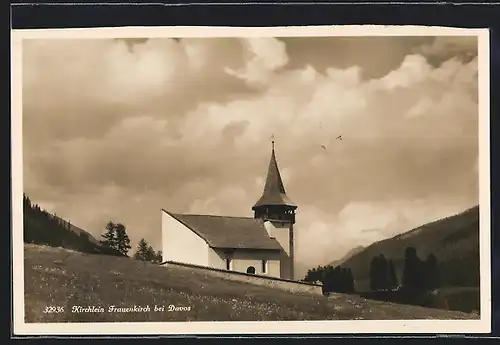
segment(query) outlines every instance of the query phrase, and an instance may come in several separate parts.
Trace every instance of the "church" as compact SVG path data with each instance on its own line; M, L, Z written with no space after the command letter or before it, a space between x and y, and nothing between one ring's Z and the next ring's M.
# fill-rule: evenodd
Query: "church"
M270 161L263 193L259 200L252 207L255 217L233 217L213 215L187 214L178 214L162 209L162 248L163 260L205 266L225 270L276 277L294 280L294 254L295 248L294 234L295 214L297 207L286 194L277 163L273 141Z

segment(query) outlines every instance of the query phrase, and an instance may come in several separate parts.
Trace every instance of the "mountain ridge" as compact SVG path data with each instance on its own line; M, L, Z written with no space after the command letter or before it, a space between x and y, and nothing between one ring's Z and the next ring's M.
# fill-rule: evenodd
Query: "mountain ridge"
M350 250L340 258L332 261L328 264L334 267L341 265L346 261L352 257L366 248L366 246L361 245L355 247Z
M369 287L369 267L373 257L381 254L394 261L396 272L400 281L404 267L404 252L407 247L413 246L422 260L432 252L437 257L444 280L443 284L447 286L479 286L479 206L474 206L462 212L421 225L406 232L368 245L361 251L353 255L342 263L342 267L351 268L355 281L357 291L367 291Z

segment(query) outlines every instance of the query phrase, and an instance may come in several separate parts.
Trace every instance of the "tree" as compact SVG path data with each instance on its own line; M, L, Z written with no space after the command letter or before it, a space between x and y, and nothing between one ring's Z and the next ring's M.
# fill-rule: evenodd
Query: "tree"
M335 286L335 275L337 268L334 269L332 265L328 265L324 267L319 267L319 271L321 272L319 279L323 284L323 293L327 293L335 291L334 284Z
M126 232L126 228L123 224L119 223L115 225L116 245L116 249L125 256L128 256L128 252L131 248L130 244L130 240Z
M153 249L147 242L143 237L139 242L137 249L134 255L134 259L138 260L147 261L153 261L155 260L155 256L156 254Z
M154 262L157 263L161 263L163 259L162 256L162 251L160 250L158 250L155 254Z
M406 288L412 288L415 286L416 272L416 266L415 268L417 254L416 253L416 249L412 247L407 247L405 251L405 262L403 276L403 286Z
M426 281L424 264L417 255L416 249L412 247L408 247L405 252L405 263L403 277L403 287L413 290L420 290L425 287Z
M155 251L151 245L148 245L148 249L147 250L149 258L149 260L147 261L154 262L156 253L155 252Z
M324 278L326 267L318 266L317 268L313 268L308 270L305 276L304 280L308 282L311 282L320 281L324 284Z
M107 223L106 227L106 231L102 236L103 240L100 241L101 245L106 248L117 250L118 250L118 243L116 233L116 225L112 222L111 221Z
M373 257L372 261L371 262L369 271L370 281L370 289L373 290L378 290L379 288L378 273L379 261L379 257Z
M426 277L425 282L426 282L425 287L427 289L431 290L436 288L439 287L440 283L440 279L439 275L437 258L434 254L430 253L426 259L424 263L425 266L424 273Z
M31 206L31 201L29 197L25 194L23 192L23 202L24 210L30 209L32 205Z
M339 266L334 267L331 265L324 266L320 266L308 270L303 280L307 282L321 282L322 284L323 293L336 292L354 292L354 280L352 276L352 271L348 268L343 268Z
M387 290L392 289L393 285L393 281L390 270L391 270L390 266L392 263L392 261L388 261L382 253L372 259L369 272L370 276L370 289L375 291L376 290Z
M395 271L394 265L392 260L389 260L388 263L388 267L389 273L388 271L389 277L389 288L392 289L396 288L399 284L396 272Z
M354 280L351 268L348 268L348 287L347 292L355 292L355 289Z
M379 266L377 271L379 283L379 288L382 290L388 290L390 285L389 275L388 264L387 260L383 254L380 254L379 259Z
M346 268L342 268L340 272L340 276L338 279L340 286L338 287L338 291L341 292L348 292L350 288L350 283L349 270Z

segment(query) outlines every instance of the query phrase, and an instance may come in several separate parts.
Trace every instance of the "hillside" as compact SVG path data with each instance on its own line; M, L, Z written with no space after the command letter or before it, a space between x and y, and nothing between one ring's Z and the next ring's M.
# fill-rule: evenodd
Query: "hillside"
M122 255L113 249L102 247L97 239L86 231L55 215L51 214L46 211L41 209L38 205L32 204L29 198L25 197L24 199L23 218L24 228L23 232L24 242L29 243L60 247L88 253L98 253L112 255Z
M365 249L365 247L363 246L357 246L359 247L355 247L346 253L342 258L335 260L328 264L334 267L341 265L353 256L359 253Z
M335 294L330 297L318 295L292 293L267 287L213 277L193 268L166 267L127 258L81 253L65 249L25 244L25 302L26 322L111 321L180 321L283 320L352 319L467 319L478 318L478 314L470 314L366 300L359 296ZM106 312L110 305L118 307L148 306L165 306L165 311L135 312ZM73 306L93 307L103 307L106 311L100 312L72 313ZM63 307L60 313L43 313L46 306ZM189 310L168 311L168 305L191 308Z
M53 216L61 223L66 226L68 230L76 234L80 237L83 237L88 238L89 241L99 246L99 242L95 237L85 230L71 223L60 217L56 216Z
M409 246L416 248L419 257L425 259L429 253L433 253L438 259L441 275L442 286L479 287L479 205L459 214L429 223L394 237L374 243L344 262L341 266L351 268L353 273L357 291L369 291L369 266L373 257L382 253L394 261L396 272L401 281L404 265L404 257L405 249Z

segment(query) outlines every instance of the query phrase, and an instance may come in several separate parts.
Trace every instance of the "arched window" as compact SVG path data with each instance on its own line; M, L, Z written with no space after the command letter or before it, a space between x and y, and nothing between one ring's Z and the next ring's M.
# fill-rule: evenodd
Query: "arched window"
M255 274L255 268L256 267L250 266L248 267L246 272L250 274Z

